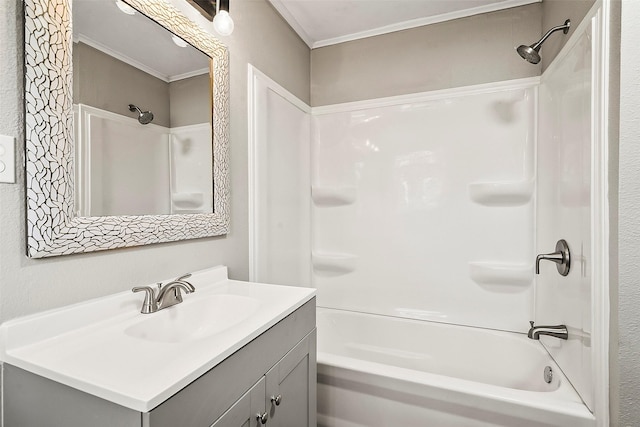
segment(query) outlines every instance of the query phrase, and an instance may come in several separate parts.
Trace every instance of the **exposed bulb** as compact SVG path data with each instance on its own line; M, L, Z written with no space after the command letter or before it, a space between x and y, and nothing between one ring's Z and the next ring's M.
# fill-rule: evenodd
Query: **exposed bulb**
M135 13L135 9L130 6L122 1L123 0L116 0L115 3L118 8L124 13L130 15L134 15Z
M184 48L187 46L187 42L175 35L172 35L172 41L178 46L182 48Z
M230 36L234 29L234 23L229 13L225 10L219 10L214 17L213 22L214 29L222 36Z

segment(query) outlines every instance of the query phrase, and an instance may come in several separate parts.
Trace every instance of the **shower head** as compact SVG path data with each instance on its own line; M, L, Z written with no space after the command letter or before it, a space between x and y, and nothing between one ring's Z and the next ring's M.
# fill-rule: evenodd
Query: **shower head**
M557 26L550 29L540 40L533 44L529 46L525 45L520 45L517 49L518 54L524 59L529 62L533 64L538 64L541 59L539 52L541 46L544 42L552 33L557 31L562 30L564 34L567 34L570 28L571 21L568 18L563 25Z
M537 64L540 62L541 58L539 54L539 45L537 50L530 46L522 45L517 48L518 54L524 59L529 62L533 64Z
M138 114L138 120L141 124L145 125L151 123L154 117L153 112L149 111L141 111L141 109L136 106L132 104L129 104L129 110L132 112L137 112Z

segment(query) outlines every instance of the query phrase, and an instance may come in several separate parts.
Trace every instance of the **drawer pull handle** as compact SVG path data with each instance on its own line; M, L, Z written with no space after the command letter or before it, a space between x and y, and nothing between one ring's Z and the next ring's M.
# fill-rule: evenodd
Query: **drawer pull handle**
M282 398L282 397L280 394L276 396L271 396L271 402L275 404L277 406L279 406L281 402Z
M257 420L263 425L267 423L268 418L268 414L269 413L265 412L262 414L258 413L257 416Z

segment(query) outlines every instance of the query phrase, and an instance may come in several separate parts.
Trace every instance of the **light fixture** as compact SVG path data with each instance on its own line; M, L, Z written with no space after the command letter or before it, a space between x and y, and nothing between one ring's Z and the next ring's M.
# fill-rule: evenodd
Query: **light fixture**
M180 47L183 48L187 47L187 42L185 41L181 38L175 35L172 35L171 38L174 43L175 44Z
M234 28L234 23L229 13L229 0L218 0L217 12L213 20L214 29L222 36L229 36L233 32Z
M135 13L135 9L130 6L123 1L121 0L116 0L115 3L118 8L124 13L130 15L134 15Z
M229 36L233 31L234 27L234 23L229 13L229 0L187 0L193 6L204 16L209 20L213 22L214 29L222 36Z

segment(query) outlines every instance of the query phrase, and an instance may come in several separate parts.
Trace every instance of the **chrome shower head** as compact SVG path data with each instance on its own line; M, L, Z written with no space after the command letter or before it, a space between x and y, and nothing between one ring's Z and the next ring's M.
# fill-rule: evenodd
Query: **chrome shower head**
M520 45L517 49L518 54L524 59L532 64L536 64L540 62L541 58L539 54L539 45L537 50L532 46Z
M552 28L537 42L529 46L524 45L520 45L517 49L518 54L524 59L529 62L533 64L538 64L541 59L539 52L541 46L544 42L552 33L557 31L562 30L565 35L569 32L571 22L568 18L563 25L557 26Z
M151 123L154 118L153 112L149 111L141 111L141 109L136 106L132 104L129 104L129 110L132 112L137 112L138 114L138 120L141 124L145 125Z

